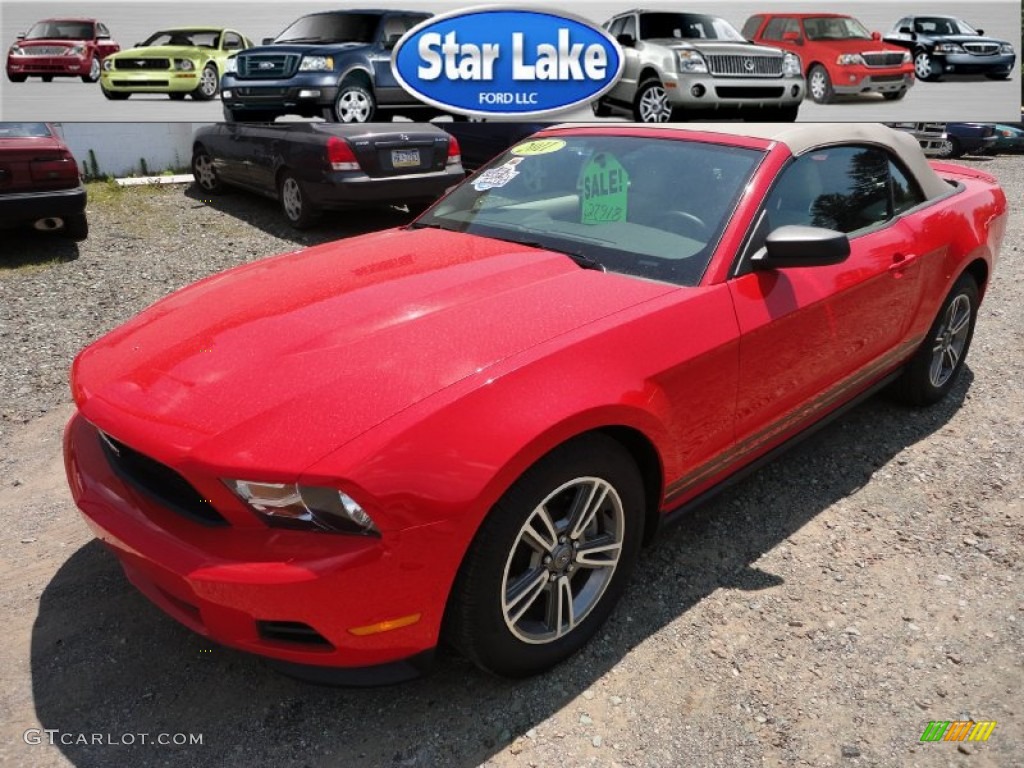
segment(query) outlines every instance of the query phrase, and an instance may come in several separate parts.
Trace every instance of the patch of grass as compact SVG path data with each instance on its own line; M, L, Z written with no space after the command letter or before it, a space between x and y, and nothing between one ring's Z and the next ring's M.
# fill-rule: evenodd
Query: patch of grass
M90 207L110 207L128 205L143 205L146 198L164 194L166 190L157 185L144 185L132 187L121 187L112 180L89 182L85 184Z

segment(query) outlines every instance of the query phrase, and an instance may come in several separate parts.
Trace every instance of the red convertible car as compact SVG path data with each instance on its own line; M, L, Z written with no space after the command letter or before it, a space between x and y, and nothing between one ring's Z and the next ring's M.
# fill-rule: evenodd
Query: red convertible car
M540 672L577 651L609 616L647 542L662 524L793 442L811 427L885 385L910 404L929 405L949 393L962 367L1006 227L1007 199L992 177L972 168L928 164L913 137L878 125L742 124L699 128L622 126L551 128L515 145L449 193L410 226L317 246L212 276L164 299L83 351L72 366L72 390L79 409L66 429L66 467L74 498L97 536L113 549L131 581L164 611L213 640L275 659L289 673L357 683L395 681L421 670L444 638L485 669L513 677Z
M109 30L104 24L93 19L76 19L59 18L43 20L35 24L25 33L17 35L17 41L9 49L6 64L7 77L11 82L22 83L30 76L38 76L49 83L54 77L80 77L83 82L96 82L101 78L103 61L107 56L120 51L120 45L112 40Z

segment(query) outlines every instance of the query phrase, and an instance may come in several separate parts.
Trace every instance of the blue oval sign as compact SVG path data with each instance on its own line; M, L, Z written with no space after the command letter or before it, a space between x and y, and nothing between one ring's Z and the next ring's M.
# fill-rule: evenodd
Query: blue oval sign
M607 32L582 20L554 13L489 7L440 15L418 25L401 38L393 52L392 65L397 81L420 100L451 112L477 116L531 116L572 108L593 100L610 90L621 74L624 58L620 46Z

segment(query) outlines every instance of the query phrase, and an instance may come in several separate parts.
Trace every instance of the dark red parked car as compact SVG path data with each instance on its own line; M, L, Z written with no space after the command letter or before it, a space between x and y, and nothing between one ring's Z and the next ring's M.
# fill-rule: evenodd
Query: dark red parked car
M119 44L112 40L108 27L94 19L46 19L36 23L25 33L19 34L16 43L9 49L6 67L8 79L12 82L23 82L30 76L38 76L48 83L55 77L81 77L83 82L97 82L101 75L103 58L120 50Z
M75 158L51 125L40 122L0 122L0 229L31 225L37 230L57 232L75 240L87 238L86 195Z
M880 32L870 32L855 18L839 14L821 13L783 13L752 15L743 26L743 36L753 42L776 46L800 56L807 79L807 92L816 103L831 103L836 95L874 93L881 93L886 100L901 100L915 81L913 60L908 51L881 41Z

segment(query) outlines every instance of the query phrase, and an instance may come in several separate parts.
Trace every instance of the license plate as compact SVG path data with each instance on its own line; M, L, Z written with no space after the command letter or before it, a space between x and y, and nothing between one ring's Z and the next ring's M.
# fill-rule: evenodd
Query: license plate
M393 167L397 168L418 167L420 164L420 153L418 149L404 150L397 150L392 150L392 161Z

